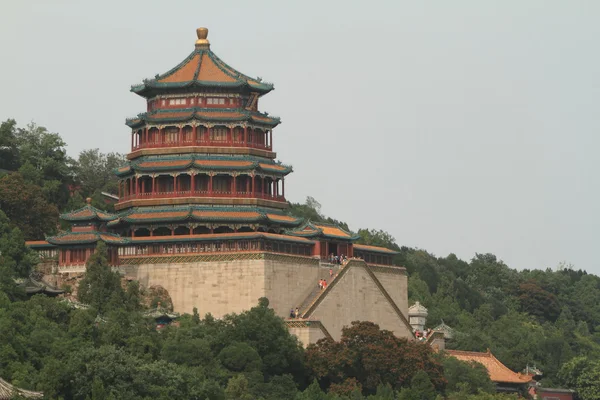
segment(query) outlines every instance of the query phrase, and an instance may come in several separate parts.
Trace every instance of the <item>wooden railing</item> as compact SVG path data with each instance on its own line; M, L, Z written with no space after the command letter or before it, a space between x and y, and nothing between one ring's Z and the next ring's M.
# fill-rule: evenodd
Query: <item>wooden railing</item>
M170 198L193 197L206 197L243 198L250 198L270 200L274 201L285 202L286 200L284 196L279 196L261 193L241 192L231 192L217 191L197 190L193 191L189 190L188 191L166 192L154 192L140 193L122 196L119 201L138 199L151 199Z
M212 140L212 141L197 140L196 142L189 140L182 140L184 141L164 142L155 142L139 143L132 148L132 151L143 149L158 148L183 147L189 146L210 147L245 147L271 151L272 147L269 145L254 143L246 143L239 141L229 141L225 140L221 141Z

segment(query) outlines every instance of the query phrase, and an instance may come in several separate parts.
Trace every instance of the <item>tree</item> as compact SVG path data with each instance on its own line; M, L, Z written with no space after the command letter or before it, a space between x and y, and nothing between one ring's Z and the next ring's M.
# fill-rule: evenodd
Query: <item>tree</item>
M435 358L432 348L425 344L398 338L389 331L380 329L378 325L371 322L361 322L355 321L348 327L343 328L341 338L339 342L328 339L322 339L308 347L306 354L307 365L312 375L319 380L321 386L326 387L344 382L347 378L354 378L361 385L364 394L374 394L379 384L388 384L396 390L404 386L409 386L412 379L418 370L423 370L427 373L437 390L442 390L446 384L442 371L442 366Z
M273 376L290 373L299 381L304 377L303 354L302 348L297 338L291 334L283 322L268 305L268 299L261 299L260 305L238 315L227 315L224 319L224 327L219 333L218 341L221 349L235 342L243 342L255 349L262 361L262 371L268 380Z
M24 278L28 277L31 271L38 261L38 256L30 249L25 244L24 238L20 230L11 226L7 217L0 209L0 293L4 292L7 297L11 300L15 300L24 298L24 290L15 284L15 278Z
M437 396L436 391L429 377L425 371L420 370L412 377L410 388L403 388L400 393L399 400L434 400Z
M368 245L383 247L390 249L399 251L400 249L395 239L392 235L387 232L382 230L368 229L359 229L358 232L359 238L357 242L361 244Z
M233 377L229 380L227 386L225 390L225 395L227 400L253 400L248 387L248 381L244 375L240 374Z
M8 119L0 124L0 170L14 171L18 168L19 162L19 156L17 136L16 121L13 119Z
M0 180L0 208L10 220L12 225L18 227L27 240L35 240L44 239L46 233L50 234L55 232L58 221L58 209L53 205L48 203L45 199L37 186L33 184L26 183L18 172L3 176Z
M95 252L89 259L86 266L86 272L85 276L80 282L78 294L79 301L88 304L93 307L100 313L102 313L123 304L125 296L121 284L120 276L117 272L113 272L108 262L106 245L102 242L98 242Z
M546 320L555 322L559 315L561 310L560 305L556 297L533 282L530 281L519 285L519 299L522 310L537 318L542 322Z
M495 384L491 381L486 369L482 364L475 362L465 362L450 356L443 359L444 375L447 380L446 393L459 392L466 394L475 394L481 391L488 393L495 393Z
M600 361L592 361L586 357L577 357L564 364L559 373L558 376L562 383L571 388L575 389L582 400L590 400L600 398Z
M81 186L81 193L83 197L91 197L95 192L104 191L115 193L117 192L117 179L114 170L126 163L125 155L113 152L109 153L101 153L98 148L82 151L79 156L74 168L76 180Z
M44 194L47 200L57 205L60 210L67 202L69 195L68 186L71 182L73 160L67 155L65 147L66 145L58 133L51 133L44 127L39 126L34 123L30 123L24 128L17 129L16 138L18 144L20 165L30 164L36 170L40 172L43 182L38 184L44 189Z

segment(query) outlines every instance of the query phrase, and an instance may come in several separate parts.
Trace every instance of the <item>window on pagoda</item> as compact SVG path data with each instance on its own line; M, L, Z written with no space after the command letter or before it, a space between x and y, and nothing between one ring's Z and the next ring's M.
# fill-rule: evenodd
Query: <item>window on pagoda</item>
M169 105L186 105L186 100L188 99L182 98L172 98L174 99L169 99Z
M227 128L223 127L214 127L211 131L211 141L216 142L220 141L225 142L227 139Z
M178 128L166 128L164 134L164 143L176 143L178 140L178 135L179 131Z
M213 177L213 191L219 193L229 193L231 190L231 176L218 175Z
M193 136L193 128L189 127L188 127L184 129L184 136L183 140L186 142L192 142Z
M243 128L239 127L235 127L233 131L233 142L238 143L243 143Z
M207 104L210 105L224 105L225 103L225 99L223 98L207 98Z

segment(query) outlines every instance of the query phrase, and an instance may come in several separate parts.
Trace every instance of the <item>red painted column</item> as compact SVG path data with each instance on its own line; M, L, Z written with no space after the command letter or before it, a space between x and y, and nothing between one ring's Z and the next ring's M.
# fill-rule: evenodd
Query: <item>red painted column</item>
M272 144L273 139L272 134L272 130L270 130L269 133L269 149L272 150L273 148L273 142Z
M255 196L255 180L256 176L254 174L252 177L252 196Z
M174 182L173 189L174 187L174 192L178 192L178 188L177 186L178 184L177 179L177 175L174 175Z
M155 176L152 176L152 192L153 196L155 192L155 183L156 179Z
M133 152L134 146L134 132L132 132L131 139L131 149Z
M195 147L197 140L197 136L198 126L194 126L193 128L192 135L192 143Z
M250 191L250 180L248 175L246 178L246 191L245 191L247 195Z
M194 174L192 174L190 175L191 179L191 189L190 189L192 194L194 194L195 190L195 177L196 175Z
M183 142L183 126L182 126L180 127L179 128L178 141L178 145L181 146Z
M162 145L162 129L158 128L157 129L158 133L157 131L158 138L157 143L158 141L158 145Z
M234 174L232 181L232 189L231 191L233 195L237 195L236 178L236 177Z
M212 127L208 127L207 125L206 140L208 144L212 144L211 133L211 129L213 129Z
M209 175L209 195L212 196L213 192L213 175L211 175L213 174Z
M263 175L262 179L261 192L263 199L265 195L265 178Z
M244 145L247 145L247 126L244 126L243 139Z
M229 129L228 127L227 140L228 144L230 147L233 143L233 129L231 126Z
M142 179L141 182L141 192L142 194L146 192L145 184L145 180Z
M317 240L314 245L312 255L320 257L320 251L321 253L320 245L320 241Z
M282 178L282 197L285 198L285 180L286 179Z

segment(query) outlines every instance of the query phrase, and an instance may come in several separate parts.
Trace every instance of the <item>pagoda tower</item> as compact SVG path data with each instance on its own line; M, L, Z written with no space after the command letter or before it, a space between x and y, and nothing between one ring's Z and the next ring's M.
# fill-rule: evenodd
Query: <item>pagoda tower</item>
M125 277L140 282L143 287L161 286L168 292L176 312L192 312L194 308L219 318L233 312L242 312L256 305L259 298L266 297L277 315L287 317L286 324L306 345L324 337L340 338L342 328L357 320L370 320L402 337L412 337L408 316L407 280L405 268L392 265L396 251L380 247L356 244L358 237L338 226L315 221L304 221L289 214L285 193L285 178L293 169L277 161L273 145L273 130L281 120L258 110L259 99L273 89L273 85L243 74L225 63L211 51L207 28L198 28L194 50L173 69L131 87L131 91L146 99L146 111L125 121L131 132L131 148L127 164L116 171L119 181L115 214L99 210L89 204L61 216L72 228L42 241L27 242L42 258L47 269L66 276L84 274L88 259L96 250L99 242L105 242L110 264Z
M273 129L280 123L280 119L258 111L259 98L273 90L273 85L247 76L229 66L211 51L206 28L198 28L194 51L172 70L132 87L131 91L145 98L147 102L147 111L127 120L126 124L131 128L131 151L128 155L129 164L116 172L119 177L119 202L114 206L120 217L109 224L109 228L125 237L143 237L262 232L280 233L301 223L298 219L285 214L288 204L285 198L285 176L293 171L291 167L276 161L276 154L273 150Z

